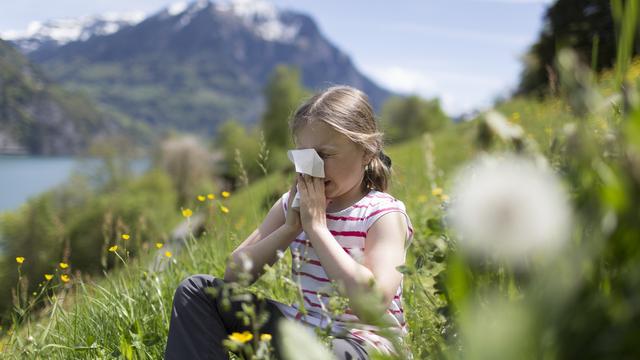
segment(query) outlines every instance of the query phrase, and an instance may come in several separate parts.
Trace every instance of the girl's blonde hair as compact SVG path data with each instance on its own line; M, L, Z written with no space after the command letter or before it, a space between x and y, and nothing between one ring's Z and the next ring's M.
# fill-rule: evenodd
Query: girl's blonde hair
M383 153L383 133L378 131L377 124L374 117L374 113L366 95L361 91L355 88L347 86L333 86L312 96L296 110L290 122L290 129L293 136L302 127L314 121L322 121L357 144L361 146L367 155L373 155L372 159L365 169L365 174L362 184L363 190L373 189L384 192L388 187L391 174L391 159Z

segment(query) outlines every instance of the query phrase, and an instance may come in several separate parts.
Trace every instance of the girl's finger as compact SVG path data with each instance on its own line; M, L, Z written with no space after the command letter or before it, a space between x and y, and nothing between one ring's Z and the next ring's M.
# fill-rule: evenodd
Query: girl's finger
M307 175L307 180L308 190L312 192L315 191L315 186L313 179L313 177L309 175Z
M305 175L305 179L307 184L308 190L313 191L314 187L313 177L310 175Z
M321 178L316 177L312 177L311 179L312 185L315 190L319 190L321 185L319 181Z
M289 194L288 202L287 207L290 208L294 198L297 192L297 183L298 182L294 183L290 189Z
M307 183L304 177L306 175L302 174L299 174L298 181L299 179L298 183L300 187L299 189L298 189L301 193L307 189Z

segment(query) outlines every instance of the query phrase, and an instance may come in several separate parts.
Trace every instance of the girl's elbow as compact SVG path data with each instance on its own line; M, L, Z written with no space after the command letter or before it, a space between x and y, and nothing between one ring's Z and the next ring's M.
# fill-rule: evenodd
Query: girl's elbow
M225 269L223 280L228 283L230 282L234 282L236 279L236 277L233 270L232 269L233 266L231 262L233 260L229 260Z
M225 271L224 278L224 282L239 282L246 285L250 285L254 283L260 275L253 266L253 261L245 253L239 252L233 252L229 257Z
M224 276L224 282L236 282L238 279L238 271L242 268L241 264L241 260L236 252L232 252L227 260L226 265Z

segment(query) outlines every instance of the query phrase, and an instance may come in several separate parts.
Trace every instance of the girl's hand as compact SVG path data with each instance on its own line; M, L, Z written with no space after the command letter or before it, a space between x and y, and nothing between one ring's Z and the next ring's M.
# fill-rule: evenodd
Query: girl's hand
M299 174L298 176L300 187L300 217L303 230L307 233L322 228L326 228L326 208L329 202L325 196L325 192L324 179L304 174Z
M295 196L297 192L296 186L298 182L297 176L293 185L290 189L289 194L287 205L287 213L286 217L285 226L286 226L296 233L296 235L302 232L302 226L301 222L300 213L298 209L293 209L291 205Z

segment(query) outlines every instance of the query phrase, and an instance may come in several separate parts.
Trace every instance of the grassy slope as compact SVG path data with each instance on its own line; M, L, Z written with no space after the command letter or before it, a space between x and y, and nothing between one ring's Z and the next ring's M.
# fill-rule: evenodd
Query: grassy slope
M179 281L190 274L205 273L222 276L225 256L258 225L274 198L288 189L289 179L281 174L273 174L222 201L231 211L224 216L219 210L219 204L213 203L207 211L211 211L213 220L206 235L198 242L190 241L186 251L167 260L173 264L162 272L154 272L133 262L96 283L77 283L66 292L67 300L63 307L58 301L44 313L40 321L20 327L19 336L4 337L5 346L4 355L9 358L25 356L31 358L95 358L120 353L128 355L135 353L142 358L160 358L164 347L173 292ZM395 175L389 192L406 203L417 235L409 252L407 263L414 264L419 257L435 245L425 220L442 215L441 202L430 194L430 189L435 186L447 187L457 165L472 157L475 152L476 121L452 126L432 136L431 141L423 138L388 148L388 152L394 162ZM434 293L435 277L442 265L428 263L422 272L405 277L405 299L410 330L410 344L416 358L421 358L444 346L440 328L443 318L435 311L444 301ZM542 152L550 145L552 137L567 123L576 120L568 113L566 104L556 99L541 101L518 98L497 106L513 123L520 123L538 144ZM294 297L281 274L286 274L290 261L288 256L253 287L258 291L282 301L291 301ZM594 131L602 131L608 124L594 124ZM427 168L429 153L433 156L434 167ZM147 264L151 253L139 263ZM433 144L433 152L427 151L429 142ZM33 336L33 341L27 341L27 333Z
M39 356L49 358L94 358L108 355L119 351L123 353L140 348L140 357L160 358L164 346L173 291L178 283L189 274L204 273L222 276L225 256L255 228L266 213L275 195L279 195L288 189L289 180L283 174L273 174L220 202L231 210L224 215L219 211L218 200L203 206L195 211L212 211L214 220L209 226L209 232L198 242L192 241L182 254L174 254L173 258L164 260L173 264L158 274L138 264L148 264L153 254L149 254L138 262L132 261L104 279L96 282L77 283L66 291L58 295L59 300L66 298L64 305L59 301L45 312L40 321L22 327L11 346L7 345L5 355L12 354L18 357L21 352L28 357ZM405 201L417 230L423 226L421 219L412 215L426 211L435 213L439 203L433 198L421 203L416 194L428 193L430 187L426 180L422 141L414 141L399 146L388 148L388 152L394 161L396 172L390 193ZM256 290L282 301L292 301L295 295L278 274L286 274L290 260L288 256L271 272L255 285ZM26 340L27 333L33 336L33 341Z

